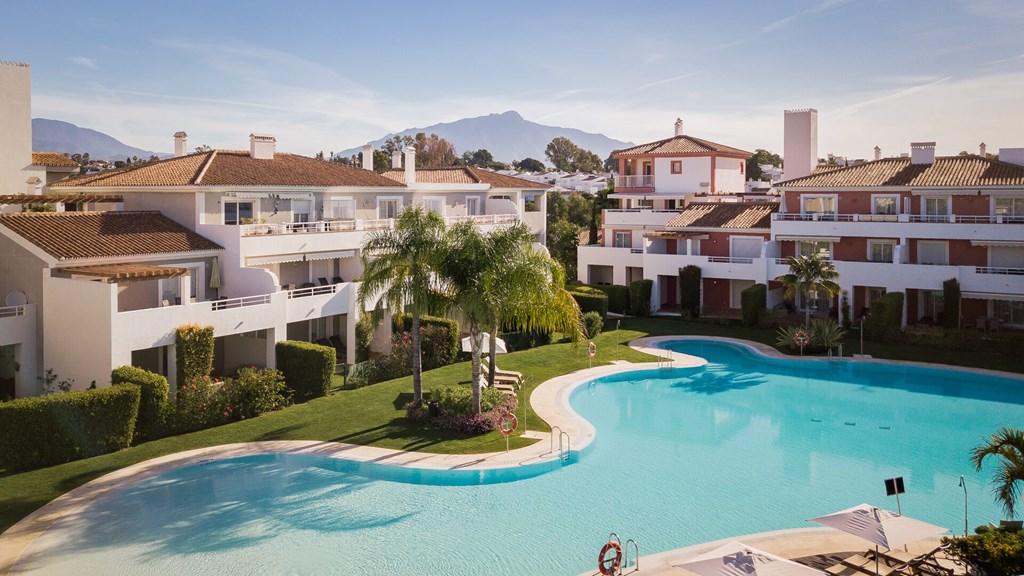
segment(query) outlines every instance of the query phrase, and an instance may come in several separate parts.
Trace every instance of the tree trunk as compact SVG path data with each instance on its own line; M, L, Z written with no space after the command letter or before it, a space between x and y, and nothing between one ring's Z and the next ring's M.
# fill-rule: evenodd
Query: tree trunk
M497 335L496 337L497 326L496 325L490 334L489 342L490 346L488 356L489 363L488 380L488 386L493 387L496 371L496 343Z
M481 372L481 362L482 336L478 323L474 321L470 325L472 365L472 381L471 385L472 389L473 410L474 414L481 414L481 390L480 386Z
M414 310L412 314L412 370L414 393L414 401L418 402L422 402L422 364L421 341L420 318L419 312Z

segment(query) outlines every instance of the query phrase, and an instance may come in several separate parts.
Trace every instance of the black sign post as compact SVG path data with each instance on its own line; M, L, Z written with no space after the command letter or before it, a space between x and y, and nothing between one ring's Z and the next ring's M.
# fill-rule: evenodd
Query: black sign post
M885 479L886 495L889 496L896 496L898 512L901 516L899 497L899 493L905 493L905 489L903 477L897 477L893 478Z

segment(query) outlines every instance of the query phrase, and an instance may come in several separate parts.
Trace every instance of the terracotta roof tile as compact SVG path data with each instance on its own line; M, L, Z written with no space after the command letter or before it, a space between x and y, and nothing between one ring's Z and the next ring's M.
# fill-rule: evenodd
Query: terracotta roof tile
M494 188L511 188L534 189L545 189L550 188L550 185L516 177L499 174L494 172L473 167L466 168L471 172L482 182L488 183Z
M55 194L33 195L22 194L24 195L0 195L0 205L7 204L21 205L36 204L73 203L75 204L100 202L101 203L118 203L123 202L123 195L95 194Z
M776 187L867 187L890 186L920 187L1005 186L1024 186L1024 167L974 156L955 156L951 157L936 157L933 164L912 164L910 158L893 158L877 160L841 169L819 173L778 183Z
M190 252L223 249L219 245L179 224L156 211L137 212L110 211L104 212L12 213L0 213L0 224L21 236L47 253L61 261L91 258L107 258L153 254Z
M504 175L474 167L460 166L458 167L434 168L417 168L416 173L416 180L421 183L444 184L476 184L483 183L490 184L492 188L544 189L551 187L545 184L510 176ZM404 185L406 183L404 169L392 169L383 173L384 176L396 182Z
M778 211L779 205L773 202L722 202L720 203L692 203L667 223L667 228L715 228L738 229L770 229L771 214Z
M78 163L73 161L63 154L56 152L32 152L32 164L39 166L62 167L79 167Z
M396 186L395 182L374 172L293 154L277 153L272 160L254 159L245 151L227 151L219 150L193 154L64 181L53 184L50 188L165 186L306 186L322 187L343 186Z
M704 154L713 152L738 155L751 156L751 153L737 148L730 147L687 135L682 135L649 143L641 144L630 148L613 151L614 156L638 155L671 154Z

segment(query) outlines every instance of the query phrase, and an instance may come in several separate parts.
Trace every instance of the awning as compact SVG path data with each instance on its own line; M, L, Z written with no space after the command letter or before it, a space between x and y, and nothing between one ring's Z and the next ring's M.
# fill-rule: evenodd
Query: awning
M120 283L171 278L190 274L187 268L138 264L109 264L102 265L59 268L59 272L76 276L84 276L97 279L107 283Z
M288 254L254 257L246 257L246 266L255 266L269 264L293 262L300 262L304 260L304 255L300 253Z
M961 298L964 299L997 300L1009 301L1024 302L1024 294L1009 294L999 293L977 292L961 292Z
M685 239L689 238L694 239L708 239L709 237L708 233L698 232L674 231L650 231L643 234L644 238L661 239Z
M1024 247L1024 241L1002 240L971 240L971 246L985 246L1008 247Z
M277 194L276 197L281 199L294 200L313 200L313 193L286 193L284 194Z
M683 200L698 193L696 192L687 194L673 193L651 193L647 194L635 193L613 193L608 195L609 198L616 199L647 200L655 200L659 199L666 200Z
M332 259L339 258L347 258L355 256L355 250L344 250L342 251L330 251L309 253L305 254L305 258L307 261Z
M268 193L252 192L234 192L234 197L241 199L261 199L270 197Z
M780 241L805 241L828 242L840 242L841 237L810 236L798 236L794 235L786 236L780 235L775 237L775 240Z

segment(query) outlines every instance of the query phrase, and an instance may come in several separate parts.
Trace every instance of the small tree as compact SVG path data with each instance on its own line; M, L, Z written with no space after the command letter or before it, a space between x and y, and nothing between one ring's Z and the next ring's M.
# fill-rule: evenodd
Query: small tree
M791 297L798 293L808 299L813 293L822 292L830 298L839 292L840 288L836 281L840 277L832 261L826 260L816 254L810 256L788 257L786 261L790 268L790 272L775 279L785 287L785 297ZM810 320L810 308L805 301L805 327L809 326Z
M1016 506L1021 497L1021 488L1024 484L1024 430L1010 427L1002 427L997 431L984 443L972 449L971 460L978 471L982 470L983 463L991 456L996 457L998 467L993 477L993 493L1010 518L1014 518L1017 510Z
M943 322L944 327L951 329L958 329L960 326L960 315L961 291L959 283L957 279L953 278L943 282L943 305L944 309Z
M840 318L842 327L847 330L851 328L851 318L850 309L849 294L847 290L841 290L840 307Z
M699 318L701 310L701 295L702 273L700 267L693 265L687 265L679 271L680 304L682 313L688 313L691 318Z
M177 366L177 385L179 389L184 383L209 375L213 370L214 347L214 328L209 326L190 325L182 325L176 329L176 341L175 350Z

